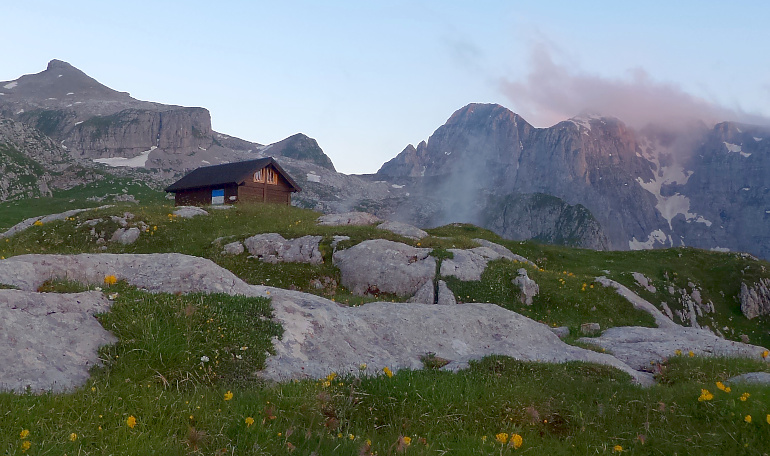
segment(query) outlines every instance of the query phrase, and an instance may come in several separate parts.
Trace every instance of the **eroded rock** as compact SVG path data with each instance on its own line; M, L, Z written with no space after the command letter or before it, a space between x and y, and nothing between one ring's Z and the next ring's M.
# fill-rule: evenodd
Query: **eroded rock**
M741 284L740 299L742 313L750 320L758 316L770 314L770 279L763 278L749 287L744 283Z
M129 228L120 228L115 231L112 236L110 240L112 242L117 242L124 245L129 245L134 243L138 239L140 234L140 230L136 227Z
M533 297L539 294L539 286L533 279L529 278L525 268L520 268L518 271L518 276L512 280L513 285L517 286L520 290L519 298L521 303L527 305L533 305Z
M268 263L291 262L315 264L319 264L323 263L323 257L319 249L319 244L323 236L305 236L298 238L288 240L276 233L267 233L265 234L260 234L247 238L244 242L245 246L249 253L260 260Z

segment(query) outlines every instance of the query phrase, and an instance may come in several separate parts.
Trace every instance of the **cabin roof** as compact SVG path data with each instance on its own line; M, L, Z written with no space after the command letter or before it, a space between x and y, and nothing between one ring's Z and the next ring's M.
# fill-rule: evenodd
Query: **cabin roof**
M241 184L256 172L272 164L277 171L286 179L292 188L293 193L302 190L299 186L283 168L271 157L266 157L259 159L208 166L195 169L165 189L166 192L174 192L185 190L232 184L237 185Z

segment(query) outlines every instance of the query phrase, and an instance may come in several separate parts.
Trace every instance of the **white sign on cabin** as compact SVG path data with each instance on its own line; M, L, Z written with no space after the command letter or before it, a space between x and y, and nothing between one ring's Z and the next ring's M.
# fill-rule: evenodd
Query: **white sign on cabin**
M224 204L224 189L216 189L212 190L212 195L211 204L214 205L219 205Z

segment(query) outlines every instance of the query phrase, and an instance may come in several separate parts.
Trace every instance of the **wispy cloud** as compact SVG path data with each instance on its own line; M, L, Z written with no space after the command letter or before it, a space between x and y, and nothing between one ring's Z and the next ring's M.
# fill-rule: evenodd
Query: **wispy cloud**
M755 124L770 125L770 118L725 107L688 93L675 84L656 81L642 68L631 69L624 78L609 78L583 72L576 66L569 66L554 61L552 47L542 43L534 45L531 51L529 72L523 80L510 80L505 78L501 79L501 90L510 99L515 110L536 126L548 126L586 111L617 117L628 124L638 128L651 124L660 124L672 127L689 123L700 119L710 125L719 122L729 120Z

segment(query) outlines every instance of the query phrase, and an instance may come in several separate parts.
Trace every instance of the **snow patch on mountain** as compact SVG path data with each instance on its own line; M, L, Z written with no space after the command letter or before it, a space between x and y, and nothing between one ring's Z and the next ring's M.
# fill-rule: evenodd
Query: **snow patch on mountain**
M97 159L93 159L94 162L104 164L113 167L125 167L138 168L145 167L150 153L156 149L156 146L152 146L149 150L143 152L139 155L131 158L117 157Z
M3 86L6 89L12 89L18 85L18 83L17 81L13 81Z
M658 229L651 232L646 241L637 240L635 236L629 242L629 250L648 250L653 249L656 243L665 246L667 242L669 246L673 246L673 241L670 236L667 236L663 231Z
M733 153L740 153L740 155L744 157L748 157L751 156L751 153L747 153L742 151L742 146L726 142L724 142L725 145L728 150L728 152Z
M654 164L657 172L653 173L653 179L646 183L641 177L637 177L636 181L643 188L655 196L657 202L655 207L667 221L671 230L673 218L680 214L684 216L687 222L703 223L709 228L713 223L700 215L690 212L690 199L678 193L668 196L663 196L660 191L663 186L672 184L685 185L694 172L684 169L680 164L674 163L668 166L661 166L660 158L655 148L646 145L643 149L645 158Z

